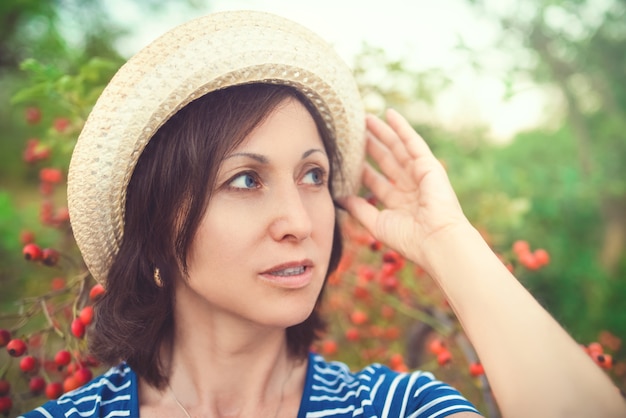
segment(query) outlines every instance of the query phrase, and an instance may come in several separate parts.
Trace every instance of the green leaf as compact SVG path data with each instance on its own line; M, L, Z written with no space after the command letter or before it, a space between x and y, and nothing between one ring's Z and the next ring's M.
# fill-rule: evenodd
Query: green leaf
M23 61L20 65L20 69L31 74L31 78L37 81L53 81L60 77L63 74L62 71L55 67L50 65L45 65L33 58L30 58Z
M46 97L50 87L49 83L40 83L22 89L17 92L12 98L11 96L10 102L12 105L19 104L31 101L35 101L42 98Z

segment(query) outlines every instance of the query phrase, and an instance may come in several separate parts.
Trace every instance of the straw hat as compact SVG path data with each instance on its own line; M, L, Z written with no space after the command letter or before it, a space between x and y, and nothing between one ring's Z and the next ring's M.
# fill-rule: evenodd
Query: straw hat
M335 136L343 162L344 181L334 179L337 195L346 195L356 190L363 158L364 114L358 90L350 70L326 42L307 29L294 22L268 13L248 11L232 11L213 14L193 20L168 32L131 58L115 75L95 105L78 139L70 164L68 178L68 204L74 236L89 270L97 281L104 283L113 258L119 250L123 232L126 190L139 156L154 133L177 111L193 100L209 92L234 85L256 82L277 83L293 86L307 96L318 110Z

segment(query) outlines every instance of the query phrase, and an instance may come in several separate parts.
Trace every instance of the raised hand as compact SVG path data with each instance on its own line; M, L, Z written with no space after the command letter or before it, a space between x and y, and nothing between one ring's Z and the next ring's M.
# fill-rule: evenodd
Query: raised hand
M399 113L389 109L386 114L387 122L369 114L367 118L367 152L379 168L380 172L366 162L362 178L364 184L383 205L382 211L369 204L365 199L353 196L343 199L342 203L349 213L363 224L375 238L400 252L406 257L424 266L428 263L422 250L431 237L447 229L461 225L468 226L468 221L464 215L444 169L425 142Z

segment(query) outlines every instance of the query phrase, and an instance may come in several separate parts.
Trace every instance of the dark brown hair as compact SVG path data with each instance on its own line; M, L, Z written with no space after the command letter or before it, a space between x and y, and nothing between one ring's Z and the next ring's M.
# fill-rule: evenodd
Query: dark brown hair
M184 277L187 270L187 255L197 229L210 199L220 162L231 151L286 98L296 98L308 109L315 121L330 160L330 179L339 175L340 162L333 135L315 109L303 95L293 88L281 85L259 83L236 86L210 93L194 101L179 111L160 128L149 142L139 159L127 189L124 234L120 249L113 261L107 277L106 293L96 306L96 322L90 337L90 348L93 354L107 365L125 361L150 384L161 388L169 379L159 354L162 343L171 341L173 333L173 300L174 278ZM318 334L325 328L319 311L323 288L314 310L304 322L286 329L288 346L291 355L304 357ZM333 244L327 276L335 269L341 256L342 242L338 225L335 221ZM157 286L154 280L155 267L159 269L163 287Z

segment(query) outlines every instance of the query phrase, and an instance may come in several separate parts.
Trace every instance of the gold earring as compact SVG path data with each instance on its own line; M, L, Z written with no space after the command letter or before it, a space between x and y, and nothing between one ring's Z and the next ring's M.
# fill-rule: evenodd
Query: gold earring
M153 278L155 283L158 287L163 287L163 282L161 277L159 268L157 266L154 270Z

